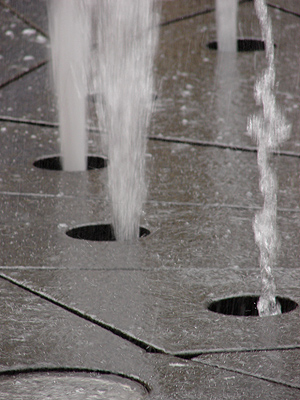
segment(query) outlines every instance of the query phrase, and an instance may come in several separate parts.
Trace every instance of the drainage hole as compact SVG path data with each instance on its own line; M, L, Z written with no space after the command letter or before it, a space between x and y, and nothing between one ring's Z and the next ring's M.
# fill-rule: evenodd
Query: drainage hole
M264 41L257 39L238 39L237 42L237 52L241 52L265 51L265 46ZM212 50L216 50L218 49L218 45L217 41L212 41L207 44L207 47Z
M248 296L243 296L227 298L215 301L209 304L208 310L213 312L226 315L243 316L259 316L257 308L257 304L260 296L250 295ZM281 312L286 313L290 312L294 310L298 307L297 303L290 299L281 297L275 297L281 306Z
M110 224L90 224L92 225L87 225L73 228L65 232L71 238L77 239L95 241L115 241L116 239L114 233L113 226ZM151 233L149 230L143 227L139 227L139 237L142 238L147 236Z
M59 155L56 156L44 157L37 160L32 164L37 168L55 171L62 171L62 168L61 159ZM97 156L88 156L87 159L87 170L96 170L104 168L107 166L107 159L103 157Z

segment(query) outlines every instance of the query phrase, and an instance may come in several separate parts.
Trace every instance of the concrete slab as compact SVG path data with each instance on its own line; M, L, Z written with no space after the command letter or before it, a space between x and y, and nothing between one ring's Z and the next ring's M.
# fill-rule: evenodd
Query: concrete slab
M259 177L255 152L246 152L236 151L216 147L198 146L154 140L149 140L147 151L147 178L149 182L148 200L153 201L176 203L190 203L190 205L207 206L215 204L237 206L254 209L262 204L262 198L259 188ZM67 196L92 197L96 200L101 201L107 198L107 176L106 169L81 173L69 173L43 170L33 167L33 163L40 158L59 154L60 148L58 130L35 125L15 123L7 123L3 121L1 130L3 150L5 149L0 166L3 177L0 183L0 192L15 192L15 183L19 181L18 192L24 193ZM273 167L277 172L279 184L278 203L280 209L290 209L299 210L299 191L300 157L292 157L285 155L274 157L272 161ZM89 155L106 156L99 133L89 131Z
M247 118L257 110L253 96L253 89L256 78L266 65L265 52L238 53L235 57L220 56L216 51L209 50L205 45L216 38L215 13L210 13L166 26L161 29L159 49L156 62L157 86L158 97L156 111L153 117L150 134L179 137L225 143L237 146L256 146L246 134ZM300 120L298 107L299 99L297 87L298 77L298 60L295 56L298 52L300 19L270 7L276 44L277 101L284 108L288 121L293 125L291 138L281 148L298 153L300 145L297 134ZM26 77L1 92L6 104L0 108L0 114L18 118L23 117L36 120L57 121L55 102L49 85L47 68L43 67L30 77ZM239 5L239 36L261 38L260 30L252 1ZM31 93L26 89L32 86ZM227 100L230 92L230 101Z
M119 338L114 334L68 312L1 279L0 283L1 287L1 356L0 371L14 370L32 368L76 367L96 369L122 373L129 375L134 373L135 367L142 372L143 368L143 351L130 343Z
M207 306L212 299L232 296L244 293L259 293L260 286L259 271L251 267L243 273L225 268L210 266L205 268L167 269L158 269L139 271L68 270L12 269L1 271L23 285L92 316L101 321L115 327L148 344L173 354L195 354L210 350L217 351L235 349L278 349L300 345L299 326L299 309L273 318L243 317L226 316L208 311ZM289 273L277 268L276 273L278 280L277 294L286 297L290 297L298 303L300 300L297 288L299 279L299 269L294 269Z
M2 117L15 118L21 119L22 118L38 120L43 120L49 122L57 122L56 105L50 85L49 65L39 67L34 73L27 74L20 79L11 83L6 87L1 90L2 101L0 107L0 112Z
M166 26L161 29L161 37L157 62L157 72L160 85L158 106L153 123L153 130L164 135L194 138L205 140L218 141L247 146L254 143L245 135L248 116L257 111L253 96L253 90L256 77L262 72L266 62L264 52L237 53L236 57L231 55L227 57L205 47L208 42L216 39L215 13L213 13ZM273 9L269 9L272 19L276 49L277 99L285 111L288 119L293 125L292 138L282 147L292 150L299 148L298 135L298 121L299 121L297 84L298 80L298 69L297 52L300 19ZM239 6L239 37L248 37L261 38L261 32L252 1Z
M284 383L289 384L300 389L299 372L300 367L299 362L299 350L293 349L295 350L277 351L263 351L259 352L237 353L202 355L194 359L194 361L226 368L242 371L246 374L249 373L253 373L261 377Z
M174 22L178 19L187 18L191 17L197 13L205 12L207 10L213 10L214 6L214 0L208 0L202 1L194 0L186 2L183 2L179 0L161 0L161 23L164 24Z
M147 354L137 347L98 327L60 308L1 279L1 305L2 325L6 328L1 330L1 354L0 377L1 397L18 399L33 398L36 392L44 393L47 388L43 379L50 379L56 370L56 378L52 385L51 393L55 387L56 395L60 393L61 384L60 379L70 377L70 372L84 374L88 384L89 375L86 371L101 371L121 374L144 383L150 390L147 399L167 399L171 398L189 400L199 396L203 399L218 399L223 395L236 400L246 393L249 399L266 398L269 394L275 399L283 398L293 399L297 392L288 386L258 379L254 376L234 372L177 359L173 357ZM95 373L90 375L90 379L95 379ZM76 385L80 384L81 379L77 378ZM17 379L19 386L13 386ZM31 389L29 390L30 379L32 379ZM27 386L23 381L26 376ZM115 378L116 383L121 378ZM92 391L94 380L90 387ZM114 381L114 374L110 377ZM89 394L89 387L85 388ZM36 377L40 378L40 384ZM49 391L44 394L49 395Z
M47 4L47 0L3 0L3 3L13 12L19 17L31 25L42 34L47 37L48 29Z
M47 39L39 32L27 24L7 8L0 4L1 41L0 60L0 87L7 84L14 79L33 69L38 65L45 61L47 57ZM1 94L1 103L6 102Z
M130 245L111 242L94 242L75 240L65 234L66 229L81 224L110 221L106 170L76 174L39 170L31 165L36 158L59 153L56 107L49 83L47 67L43 66L2 88L0 92L1 135L0 204L1 264L0 287L2 323L1 372L30 367L43 368L71 365L81 368L104 369L138 377L152 388L149 399L295 399L299 397L299 308L290 313L271 318L225 316L207 311L210 300L247 293L259 294L260 284L257 250L252 229L252 219L261 202L255 154L220 148L218 144L253 147L254 143L244 134L248 116L257 110L253 97L253 86L256 78L266 65L264 53L239 54L228 59L206 48L207 42L216 38L215 13L185 18L213 6L213 1L163 1L162 23L182 18L162 27L156 66L158 81L157 109L149 133L156 138L174 136L175 142L149 141L147 161L149 195L142 222L153 234ZM279 176L279 206L278 221L282 244L275 271L278 295L289 297L299 303L299 158L282 156L272 160ZM291 140L282 148L299 154L299 100L298 89L299 17L270 6L276 44L277 96L293 126ZM5 0L16 12L4 21L16 37L13 48L8 34L4 43L13 58L8 67L16 64L22 73L24 64L20 54L46 27L45 1ZM239 6L239 37L261 37L252 1ZM89 151L93 154L102 154L98 133L90 132ZM177 138L190 139L216 143L211 147L176 143ZM295 2L276 0L272 4L300 11ZM45 56L47 44L32 43L38 57ZM23 37L22 25L37 28L33 36ZM151 354L156 348L169 354ZM96 122L91 114L90 123Z

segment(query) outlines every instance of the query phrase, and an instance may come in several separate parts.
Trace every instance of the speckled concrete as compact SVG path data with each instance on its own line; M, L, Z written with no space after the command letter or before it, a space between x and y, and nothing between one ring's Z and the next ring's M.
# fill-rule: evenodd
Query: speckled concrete
M155 67L157 78L156 108L150 126L147 153L148 196L140 224L151 231L151 235L134 243L94 242L72 239L66 235L67 229L81 225L111 222L106 169L74 173L42 170L33 166L34 160L59 153L56 107L49 81L46 1L0 0L1 41L0 58L0 131L1 138L0 185L0 240L1 246L0 277L0 398L18 398L13 388L7 389L8 372L36 371L92 371L116 374L136 380L151 390L145 395L151 399L300 399L299 362L300 337L299 308L278 317L265 318L225 316L208 311L207 306L213 300L236 295L260 294L259 253L254 241L252 222L255 212L263 205L258 185L255 143L245 134L248 116L257 111L253 95L254 80L266 65L264 52L240 53L227 57L207 48L207 43L216 39L214 2L209 0L163 0L160 41ZM278 222L281 244L275 271L277 294L300 303L299 231L300 227L299 45L300 8L296 1L273 0L268 8L272 19L276 46L277 99L292 126L292 136L272 159L279 181L278 204ZM239 5L238 37L260 38L259 26L251 0ZM89 130L89 154L106 156L97 132ZM95 127L91 101L88 125Z

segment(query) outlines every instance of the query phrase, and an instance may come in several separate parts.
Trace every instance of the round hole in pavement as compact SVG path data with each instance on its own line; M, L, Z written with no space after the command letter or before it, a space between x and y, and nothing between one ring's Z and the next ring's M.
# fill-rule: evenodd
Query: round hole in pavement
M265 51L265 46L264 41L257 39L253 39L249 38L247 39L238 39L237 42L237 52L241 52ZM207 44L207 47L212 50L216 50L218 49L218 45L217 41L212 41Z
M0 373L0 385L1 399L21 399L40 400L45 399L54 400L61 399L84 400L100 399L107 400L112 399L139 400L144 398L149 391L149 388L138 381L114 374L105 372L100 372L68 371L48 370L42 372L38 371Z
M56 156L43 157L37 160L32 164L37 168L55 171L62 171L62 167L61 158L59 155L54 155ZM92 170L105 168L107 165L107 160L105 157L95 156L88 156L87 159L87 170Z
M226 315L243 316L259 316L257 308L257 304L260 296L254 295L244 295L246 296L241 296L222 299L214 301L209 304L208 309L213 312ZM298 307L297 303L290 299L277 296L276 299L280 304L282 313L287 313L292 311Z
M90 224L92 225L79 226L66 231L66 233L69 237L77 239L95 241L115 241L116 239L114 233L113 226L110 224ZM139 237L142 238L147 236L151 233L149 230L143 227L139 227Z

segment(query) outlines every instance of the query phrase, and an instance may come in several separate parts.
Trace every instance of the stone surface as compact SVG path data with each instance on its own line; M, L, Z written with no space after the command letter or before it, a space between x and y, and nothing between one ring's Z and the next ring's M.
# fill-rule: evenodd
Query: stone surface
M29 71L38 65L47 58L47 41L46 37L22 20L10 10L0 4L0 21L1 25L0 38L1 42L0 57L0 87L19 76ZM2 97L3 91L1 94L1 104L5 103L7 106L6 99ZM13 106L11 103L8 108Z
M265 52L240 53L227 57L207 48L207 43L216 39L215 12L204 12L214 7L214 1L181 0L162 0L160 43L155 63L157 86L156 110L151 121L147 151L147 174L149 189L141 224L151 231L151 235L134 243L94 242L72 239L65 234L66 230L79 225L111 222L106 170L75 173L49 171L33 168L33 162L41 157L60 154L56 106L50 83L48 65L36 66L48 57L46 0L6 0L0 2L0 20L2 24L0 79L1 158L0 163L0 383L12 382L5 372L28 369L74 368L107 371L138 379L151 389L148 399L293 399L299 398L299 352L300 340L299 307L290 313L270 318L224 316L208 311L207 306L213 300L244 294L260 294L259 255L252 228L253 217L262 204L258 183L255 143L246 135L247 118L258 110L253 97L254 82L266 65ZM278 175L278 224L281 244L274 272L278 295L290 298L299 303L299 224L300 173L299 108L299 17L270 6L276 48L277 98L292 126L291 137L281 150L292 153L271 158ZM238 38L261 38L261 33L252 2L245 2L239 6ZM89 130L89 155L107 155L99 137L105 135L101 122L101 133ZM271 5L300 13L300 7L294 1L273 0ZM92 100L89 100L89 125L95 125ZM16 398L16 392L5 389L5 395ZM236 151L234 145L251 151Z

